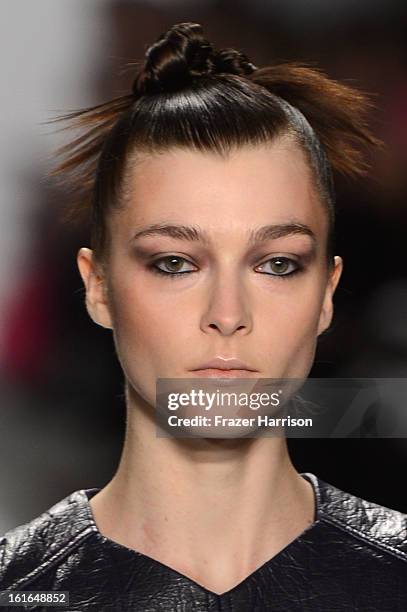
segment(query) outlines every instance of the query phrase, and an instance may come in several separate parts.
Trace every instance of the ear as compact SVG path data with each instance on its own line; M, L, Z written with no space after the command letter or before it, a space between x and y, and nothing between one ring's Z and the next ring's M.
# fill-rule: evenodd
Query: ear
M334 265L330 273L322 305L318 326L318 336L330 326L333 315L333 296L339 281L343 268L343 261L341 257L335 255L334 260Z
M77 260L78 267L86 290L86 304L87 310L90 316L95 323L109 329L113 329L107 297L105 281L100 264L96 265L92 250L84 247L78 251Z

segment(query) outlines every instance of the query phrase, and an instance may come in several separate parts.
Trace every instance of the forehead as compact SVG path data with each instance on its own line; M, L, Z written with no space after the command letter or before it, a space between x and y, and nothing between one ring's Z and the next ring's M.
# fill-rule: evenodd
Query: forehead
M127 195L123 209L113 220L119 231L133 231L137 226L165 222L198 225L214 235L226 236L232 232L246 232L264 224L296 221L309 225L316 235L323 235L326 229L326 214L315 189L311 173L302 150L296 145L285 139L266 144L241 147L224 156L210 152L201 152L179 148L151 155L141 155L129 169L126 188Z

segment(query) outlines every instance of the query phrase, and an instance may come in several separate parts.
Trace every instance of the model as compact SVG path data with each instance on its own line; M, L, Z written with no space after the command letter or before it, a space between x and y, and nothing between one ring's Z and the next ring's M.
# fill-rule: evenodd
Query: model
M364 123L368 102L362 94L310 68L294 64L256 68L245 55L232 49L214 50L197 23L176 24L149 48L129 94L70 116L74 125L86 128L84 134L66 148L68 155L56 171L61 174L73 173L78 184L91 187L89 200L82 199L83 212L91 214L91 248L80 248L77 263L86 289L86 308L95 323L111 330L124 375L127 407L126 437L118 470L105 488L76 491L35 520L6 534L0 542L0 591L53 594L55 607L75 611L291 611L407 610L407 548L405 515L344 493L311 474L298 474L291 462L284 437L158 437L154 412L157 379L237 378L304 379L312 367L318 336L330 326L333 313L333 296L341 275L343 261L334 252L334 198L332 170L355 176L365 170L363 149L378 144ZM29 609L43 609L38 596Z

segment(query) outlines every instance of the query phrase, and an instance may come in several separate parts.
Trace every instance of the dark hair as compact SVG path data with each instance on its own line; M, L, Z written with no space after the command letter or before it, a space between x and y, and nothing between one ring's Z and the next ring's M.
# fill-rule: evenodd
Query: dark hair
M334 196L332 170L351 176L364 174L368 167L363 153L366 146L381 144L367 128L366 113L372 105L365 94L328 78L319 70L295 63L288 63L260 68L255 67L244 54L233 49L215 50L204 37L201 26L193 23L181 23L173 26L148 48L145 58L136 75L131 93L90 108L86 108L60 117L55 120L69 120L69 127L87 128L83 134L57 151L65 157L50 174L72 177L81 197L68 210L67 219L82 219L84 212L91 224L91 246L100 261L108 254L109 244L106 220L109 209L120 207L126 192L126 171L139 151L153 153L176 147L212 151L225 156L233 147L268 142L282 135L291 138L301 146L313 171L318 191L329 215L327 253L330 264L333 255L334 217Z

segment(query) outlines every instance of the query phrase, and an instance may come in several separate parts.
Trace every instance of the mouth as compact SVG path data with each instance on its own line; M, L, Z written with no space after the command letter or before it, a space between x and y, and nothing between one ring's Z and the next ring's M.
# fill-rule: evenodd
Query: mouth
M210 368L201 369L193 370L194 374L197 378L245 378L256 377L256 372L252 370L242 369L232 369Z
M228 358L219 356L200 365L192 370L195 374L196 377L204 377L213 378L217 377L224 378L247 378L256 377L259 373L258 371L245 363L233 357Z

